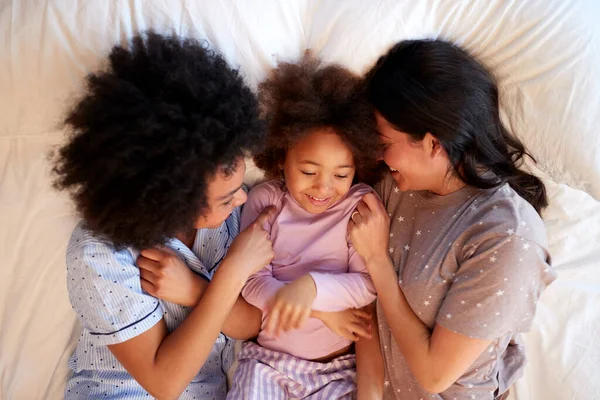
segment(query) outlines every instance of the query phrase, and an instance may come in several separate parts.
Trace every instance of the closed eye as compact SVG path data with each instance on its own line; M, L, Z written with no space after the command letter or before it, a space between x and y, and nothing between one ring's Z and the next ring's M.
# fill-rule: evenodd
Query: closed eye
M308 172L304 171L301 171L304 175L311 176L313 176L317 174L315 173Z

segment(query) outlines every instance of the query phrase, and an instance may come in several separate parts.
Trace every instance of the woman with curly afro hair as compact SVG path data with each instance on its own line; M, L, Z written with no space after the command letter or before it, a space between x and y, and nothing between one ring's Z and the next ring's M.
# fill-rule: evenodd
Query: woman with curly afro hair
M261 222L269 216L268 210L239 234L240 206L248 198L242 186L245 171L244 156L252 154L263 141L264 131L258 117L258 102L237 71L229 67L224 58L197 41L151 33L135 36L128 47L116 46L111 51L106 69L88 76L86 94L66 116L66 125L72 134L55 159L56 188L70 192L82 220L72 233L67 252L67 276L70 301L84 328L69 365L73 371L64 391L67 399L99 398L106 399L155 398L224 399L226 394L226 372L233 358L229 337L246 338L256 336L260 326L260 311L247 303L239 295L246 278L270 262L273 250Z
M268 123L267 148L255 157L256 166L265 170L268 181L256 186L249 194L248 201L242 212L242 227L249 225L265 207L275 206L275 213L268 219L267 228L273 243L274 258L270 265L253 275L245 285L242 294L246 301L263 311L263 321L257 344L245 341L239 356L240 364L234 378L234 385L228 399L299 398L329 399L352 398L355 393L356 357L351 352L351 345L359 336L370 337L369 314L356 309L372 304L377 293L362 261L347 238L347 226L352 214L363 195L373 190L363 182L375 179L378 143L373 112L366 99L361 79L339 65L324 65L308 53L297 63L280 63L259 87L261 109Z

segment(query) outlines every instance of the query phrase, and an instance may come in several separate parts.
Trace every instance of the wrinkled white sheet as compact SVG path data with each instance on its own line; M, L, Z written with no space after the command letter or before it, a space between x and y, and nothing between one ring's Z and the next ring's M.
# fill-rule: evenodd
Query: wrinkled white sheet
M59 124L62 113L80 93L85 74L100 67L111 46L146 28L207 39L233 63L241 68L250 84L255 86L278 59L295 59L308 47L327 60L340 62L361 73L391 44L403 38L442 37L456 41L480 57L499 76L504 117L537 158L539 173L545 177L552 203L544 215L554 262L560 277L542 296L532 332L526 336L530 361L524 377L513 389L513 397L519 400L558 399L600 399L600 228L600 137L595 130L600 124L600 3L594 0L500 0L472 1L450 0L315 1L121 0L3 0L0 9L0 399L60 399L68 371L65 365L76 341L79 327L66 294L64 255L66 243L77 218L66 198L50 189L48 151L63 139ZM260 174L252 169L247 180L254 181Z

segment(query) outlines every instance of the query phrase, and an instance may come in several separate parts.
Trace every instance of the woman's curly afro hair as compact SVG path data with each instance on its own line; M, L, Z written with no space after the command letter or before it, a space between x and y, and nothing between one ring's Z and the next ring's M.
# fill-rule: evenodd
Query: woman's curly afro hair
M255 164L264 171L268 179L282 179L281 169L288 151L298 139L319 129L331 128L342 138L353 154L355 166L355 180L373 184L379 177L377 162L378 153L381 149L372 107L367 100L363 80L342 66L334 64L324 65L307 51L298 63L281 62L259 86L259 99L261 115L268 123L266 149L254 157Z
M128 47L116 46L110 52L108 69L88 75L86 93L65 118L65 125L72 134L66 144L58 150L54 160L55 184L56 189L69 191L88 228L108 238L116 247L131 246L141 249L163 243L177 233L193 228L195 220L207 210L207 184L220 171L231 174L239 158L253 154L264 141L264 129L258 117L258 101L237 71L231 68L222 56L209 49L206 43L148 32L135 36Z

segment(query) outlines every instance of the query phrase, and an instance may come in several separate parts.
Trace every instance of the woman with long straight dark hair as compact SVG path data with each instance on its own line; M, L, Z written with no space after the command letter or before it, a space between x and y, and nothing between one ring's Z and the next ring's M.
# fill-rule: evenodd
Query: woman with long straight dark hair
M530 329L538 298L547 285L556 278L550 264L545 231L539 212L548 204L544 186L538 178L518 169L527 153L522 143L510 134L500 121L497 86L489 72L465 51L450 43L438 40L416 40L397 43L367 74L368 95L375 109L379 132L385 147L383 158L390 171L376 188L384 204L372 195L365 195L349 225L352 244L365 261L378 293L377 319L384 362L384 398L413 399L501 399L507 397L509 387L522 375L526 354L519 334Z

